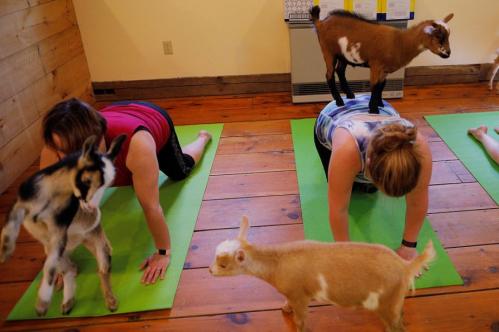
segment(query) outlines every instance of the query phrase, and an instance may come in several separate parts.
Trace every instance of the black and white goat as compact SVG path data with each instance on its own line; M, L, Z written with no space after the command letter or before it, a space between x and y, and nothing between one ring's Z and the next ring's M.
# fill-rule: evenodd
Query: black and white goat
M440 21L426 20L406 30L399 29L367 20L361 16L347 11L339 10L332 11L324 20L319 20L320 8L314 5L310 12L317 34L327 69L326 76L327 82L332 95L338 106L343 106L344 103L336 87L334 73L337 72L341 88L349 99L355 98L346 81L345 72L347 65L370 67L370 73L371 97L369 105L370 113L379 113L378 106L383 106L382 99L382 94L386 81L387 74L394 72L408 64L415 57L427 49L443 58L448 58L451 52L449 42L450 29L447 24L452 18L454 14L450 14Z
M105 188L111 184L115 176L114 161L126 136L122 135L115 139L106 153L102 154L97 152L95 135L85 141L82 151L68 156L59 162L39 171L21 185L18 194L18 198L1 233L0 240L0 262L4 262L14 251L21 223L30 234L43 244L47 256L43 268L43 275L39 289L36 311L39 316L46 315L52 296L56 273L62 273L64 282L62 311L65 315L70 312L74 304L76 267L68 255L82 242L97 259L102 291L109 311L117 310L117 301L113 294L110 283L111 247L100 223L100 210L98 206Z

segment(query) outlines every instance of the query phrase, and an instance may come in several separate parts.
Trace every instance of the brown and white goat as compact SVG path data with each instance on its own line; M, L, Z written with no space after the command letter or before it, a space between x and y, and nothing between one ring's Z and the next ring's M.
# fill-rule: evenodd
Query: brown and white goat
M405 295L409 287L413 285L415 276L434 258L435 254L431 240L427 245L423 253L411 262L405 261L389 248L382 245L351 242L324 243L313 241L298 241L275 245L258 245L249 243L246 238L249 227L247 218L243 217L237 239L224 241L217 246L215 259L209 270L215 276L228 276L246 274L260 278L272 285L287 298L283 308L283 312L292 313L298 331L304 331L307 306L312 299L344 307L362 307L377 313L389 331L403 331L402 311Z
M345 73L347 65L370 67L371 98L369 105L370 113L379 113L378 106L383 107L382 94L386 81L387 74L394 72L408 64L415 57L427 49L443 58L448 58L451 52L449 44L450 31L447 24L452 18L454 14L450 14L440 21L426 20L406 30L399 29L367 20L361 16L354 13L342 10L334 10L323 20L319 20L320 6L313 6L310 12L317 34L327 69L326 77L329 88L337 106L343 106L344 103L336 87L334 73L337 72L341 88L349 99L355 98L346 81Z
M98 206L104 190L112 183L115 173L113 162L119 151L126 136L122 135L113 140L107 153L102 154L97 152L95 135L85 141L82 152L69 155L59 162L37 172L20 186L18 198L0 235L0 262L4 262L13 253L21 224L23 224L26 230L44 246L46 257L43 268L43 275L38 292L38 298L35 309L39 316L45 315L50 305L57 271L62 274L64 284L62 310L63 315L69 313L74 304L76 267L69 257L72 251L82 242L97 259L101 287L109 310L116 311L117 302L113 294L110 283L111 246L100 224L100 210Z

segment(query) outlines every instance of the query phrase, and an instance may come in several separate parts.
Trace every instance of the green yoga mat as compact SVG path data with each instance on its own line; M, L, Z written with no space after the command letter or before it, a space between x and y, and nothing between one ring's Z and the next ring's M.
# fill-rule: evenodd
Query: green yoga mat
M306 239L328 242L334 241L329 223L327 195L327 183L323 168L315 147L313 139L313 130L315 119L291 120L292 132L304 228ZM391 198L379 193L372 194L352 193L349 214L349 223L351 239L355 241L384 244L394 249L398 248L402 237L405 218L405 200L401 198ZM418 251L422 250L430 238L433 242L437 253L437 258L431 265L429 270L416 280L416 288L422 288L463 284L462 280L453 265L427 220L425 220L418 241Z
M494 132L493 128L499 126L499 112L486 112L482 113L476 113L454 114L426 116L425 118L449 147L456 155L497 204L499 204L499 166L487 153L481 144L471 136L466 133L469 128L485 125L489 126L488 134L499 141L499 135Z
M143 213L131 187L109 188L102 202L102 223L113 248L112 265L112 287L119 304L118 310L114 313L122 313L171 308L196 221L223 126L221 123L210 125L182 126L175 128L182 145L195 140L200 129L206 129L214 136L202 160L193 170L190 176L185 180L176 182L170 181L163 174L160 178L160 200L165 213L170 232L172 248L172 258L164 280L152 285L146 286L140 283L142 272L138 270L140 263L156 249L144 219ZM61 315L60 310L62 299L62 292L54 292L50 308L45 318L99 316L111 314L106 307L100 288L95 258L85 248L79 247L72 256L78 267L77 288L75 306L68 316ZM34 308L37 295L37 290L41 277L40 273L9 315L7 320L33 319L37 318Z

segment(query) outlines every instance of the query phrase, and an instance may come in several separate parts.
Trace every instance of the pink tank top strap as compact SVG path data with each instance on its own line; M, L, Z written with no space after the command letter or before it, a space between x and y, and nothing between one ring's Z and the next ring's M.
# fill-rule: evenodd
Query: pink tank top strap
M156 144L156 153L163 147L170 137L171 131L171 121L165 111L153 104L142 102L132 102L122 102L110 105L100 110L100 114L104 117L107 123L107 129L105 137L106 145L109 146L113 139L121 134L125 134L128 136L120 152L115 161L116 174L113 186L124 186L132 184L132 175L126 166L126 158L128 154L129 147L132 136L139 130L147 130L152 136Z

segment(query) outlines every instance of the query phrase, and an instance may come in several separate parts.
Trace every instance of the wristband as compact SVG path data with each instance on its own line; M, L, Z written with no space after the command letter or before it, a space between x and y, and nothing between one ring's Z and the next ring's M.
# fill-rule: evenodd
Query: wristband
M412 248L416 248L417 246L417 242L413 242L407 241L404 239L403 238L401 244L405 246L406 247Z
M168 249L158 249L158 254L164 256L169 255L170 251L170 249L166 250Z

